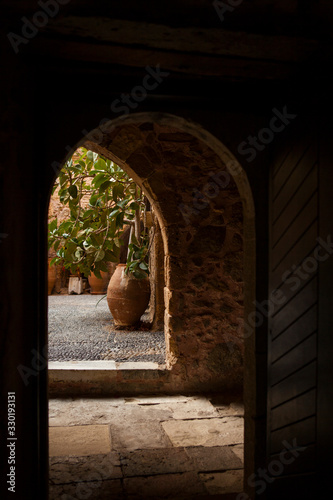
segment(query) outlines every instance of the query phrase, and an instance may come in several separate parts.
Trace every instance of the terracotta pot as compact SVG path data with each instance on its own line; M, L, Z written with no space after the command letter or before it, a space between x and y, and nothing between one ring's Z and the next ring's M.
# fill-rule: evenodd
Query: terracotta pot
M48 261L48 295L51 295L52 291L56 281L56 269L54 265L50 266L51 258L49 258Z
M110 281L107 291L107 300L110 311L114 319L116 325L128 326L133 325L138 322L148 306L150 295L150 289L149 278L143 279L137 279L132 275L125 275L125 264L118 264L118 265Z
M97 278L93 273L88 277L88 281L91 289L90 292L92 294L105 294L109 282L108 273L106 272L101 271L101 273L102 279Z

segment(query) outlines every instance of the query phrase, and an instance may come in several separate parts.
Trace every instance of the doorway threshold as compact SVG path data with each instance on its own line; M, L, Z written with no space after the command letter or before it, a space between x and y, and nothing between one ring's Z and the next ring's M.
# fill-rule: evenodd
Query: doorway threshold
M110 360L96 360L92 361L50 361L48 365L49 391L49 395L53 397L70 396L84 396L88 395L105 396L117 396L129 394L133 395L138 394L154 394L162 390L168 393L173 393L170 384L170 370L166 370L166 365L162 365L154 362L117 362Z

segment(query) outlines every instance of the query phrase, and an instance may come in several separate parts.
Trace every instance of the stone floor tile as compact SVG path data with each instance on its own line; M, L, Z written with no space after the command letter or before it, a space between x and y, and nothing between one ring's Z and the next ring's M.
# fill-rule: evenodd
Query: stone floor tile
M219 414L215 407L205 398L198 397L194 399L190 399L185 402L179 403L175 405L169 406L173 410L172 417L174 419L185 419L215 417L219 417Z
M185 448L185 452L193 461L195 466L195 470L202 472L207 471L215 471L242 468L243 464L239 457L233 452L233 447L224 446L220 447L212 447L206 448L201 446L199 447L193 447Z
M49 500L82 500L88 499L91 500L121 500L126 497L123 492L122 484L120 479L115 479L115 480L83 482L59 485L51 485L49 489Z
M63 427L49 427L49 456L63 456L72 455L83 456L97 454L105 454L110 452L111 448L109 426L105 425L83 425L85 426Z
M118 453L112 452L106 455L96 455L77 457L51 457L49 461L49 477L51 484L60 484L87 481L96 481L114 479L122 477L122 473Z
M159 421L162 420L167 420L172 418L173 410L166 405L152 403L138 404L128 403L123 399L97 399L70 401L62 404L60 400L50 402L49 407L49 426L56 426L86 425L99 423L103 424L131 422L145 422L149 420Z
M125 422L117 424L111 424L110 429L111 429L112 449L115 450L123 450L121 449L130 450L142 449L159 448L170 448L172 445L159 422L153 421L149 421L147 422Z
M244 416L244 407L243 403L237 402L238 403L225 404L221 403L218 399L211 399L210 401L220 416L240 416L240 417Z
M219 417L219 413L209 401L205 398L196 397L179 399L169 397L167 398L142 398L138 399L134 398L130 404L143 408L139 413L139 409L135 410L137 415L141 414L142 419L145 411L150 415L155 414L159 420L178 419L203 418L212 417ZM128 405L126 409L128 412Z
M174 446L178 447L201 446L222 446L243 443L243 419L238 417L225 417L223 418L218 418L191 420L170 420L162 423L162 426Z
M94 418L101 416L109 410L111 409L125 404L124 398L53 398L49 400L49 425L52 426L56 425L61 426L80 425L84 423L85 425L94 422Z
M207 492L197 473L193 472L183 472L185 473L167 474L145 477L124 478L124 488L128 496L126 497L130 500L141 500L152 499L156 500L163 499L177 500L192 499Z
M124 451L120 453L122 469L124 477L139 476L150 476L158 474L165 474L195 470L191 459L185 452L183 448L158 448L160 449L138 450L126 453Z
M200 478L204 483L206 487L208 492L212 495L217 495L231 493L238 493L243 491L243 470L235 470L233 471L220 472L210 473L199 473Z
M219 416L218 410L205 398L199 397L171 396L163 397L156 397L127 398L106 398L76 399L68 398L63 400L59 399L51 399L49 402L49 426L93 425L97 422L100 424L106 424L114 422L134 421L161 420L195 418L203 418Z

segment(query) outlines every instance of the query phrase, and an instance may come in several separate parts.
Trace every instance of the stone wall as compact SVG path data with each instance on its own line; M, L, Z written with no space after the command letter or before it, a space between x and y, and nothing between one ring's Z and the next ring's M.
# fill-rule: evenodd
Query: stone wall
M207 388L208 383L214 391L222 382L225 388L241 387L243 355L243 211L242 202L236 185L219 156L202 141L190 134L168 127L146 122L113 127L96 141L86 142L87 147L110 158L125 169L142 187L153 205L159 220L164 244L165 262L165 324L167 351L167 365L172 374L172 378L184 387Z

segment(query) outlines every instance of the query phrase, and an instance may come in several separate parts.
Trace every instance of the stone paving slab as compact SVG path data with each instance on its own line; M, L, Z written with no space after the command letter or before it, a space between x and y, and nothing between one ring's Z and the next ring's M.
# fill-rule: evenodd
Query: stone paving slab
M101 500L116 500L125 499L122 483L120 479L114 479L116 480L100 481L84 482L51 486L49 490L49 500L71 500L78 499Z
M184 448L161 448L157 449L152 449L138 450L126 453L125 451L120 452L120 460L124 477L139 476L148 476L189 471L193 471L195 467L190 457L185 452Z
M121 466L118 453L112 452L108 454L68 457L50 457L49 461L50 467L50 472L49 476L51 484L60 484L87 481L97 481L121 478L122 474Z
M180 500L196 498L198 495L208 493L204 485L196 472L183 472L185 473L167 474L146 477L124 478L124 488L127 494L127 498L130 500L160 499Z
M225 417L221 418L217 418L194 420L170 420L162 423L162 426L174 446L186 447L193 446L222 446L235 444L243 442L243 420L238 417Z
M211 403L216 409L220 416L244 416L244 407L243 403L239 402L235 402L230 404L224 404L226 403L222 401L218 398L214 397L213 398L209 398L209 399Z
M185 448L185 452L190 457L194 464L195 470L202 472L207 471L215 471L242 468L243 466L241 459L233 452L232 448L227 446L219 447L210 447L208 448L200 446L201 447L191 447Z
M113 450L131 450L157 448L170 448L173 446L165 433L160 423L153 420L147 422L124 422L121 424L116 425L112 424L110 427L111 431L112 447Z
M109 426L105 425L82 425L84 426L60 427L49 427L49 456L83 456L97 454L104 454L110 452L111 448Z
M53 483L50 487L50 500L60 499L67 494L71 498L78 498L121 500L143 500L147 499L188 500L194 498L206 500L212 495L219 495L226 500L234 499L242 489L243 435L242 407L238 404L228 405L200 396L181 396L153 396L110 398L51 399L49 403L50 433L54 438L49 451L57 456L50 456L50 479ZM85 453L74 453L76 445L85 447ZM107 429L102 438L98 444L101 429ZM101 446L106 446L108 451L100 451ZM87 435L93 438L90 444ZM235 411L241 415L234 416Z
M124 398L81 398L65 397L63 398L50 398L48 408L49 406L49 417L53 418L57 417L61 418L63 415L67 415L71 411L77 410L75 412L82 414L83 410L86 414L87 418L92 409L97 407L108 408L112 406L118 406L126 403Z
M212 495L216 495L232 493L238 493L243 491L243 470L232 470L232 471L208 473L199 473L199 478L203 481L208 492Z
M185 419L215 417L219 416L218 410L205 398L192 398L180 396L171 396L164 399L156 397L128 398L111 399L105 398L77 399L68 398L64 400L58 399L51 399L49 402L49 425L54 426L61 426L84 425L93 424L97 422L101 424L122 422L155 420L164 421L171 419Z
M100 398L93 399L67 400L65 404L66 411L63 411L64 406L61 399L53 400L49 400L49 426L70 426L99 423L100 424L119 424L121 427L125 422L134 424L140 422L166 420L172 418L173 410L169 408L169 404L164 405L158 404L148 405L150 404L136 404L128 403L123 399L118 400L114 399L112 400Z
M210 417L218 417L219 415L218 411L214 407L206 398L201 398L200 397L187 401L181 404L174 405L172 408L172 418L181 420L186 419L198 419Z

